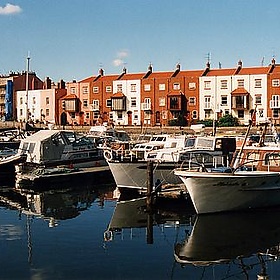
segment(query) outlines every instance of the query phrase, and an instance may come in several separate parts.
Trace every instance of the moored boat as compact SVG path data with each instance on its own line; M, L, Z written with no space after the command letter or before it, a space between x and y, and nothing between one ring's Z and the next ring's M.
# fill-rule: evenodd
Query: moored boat
M230 168L222 169L212 169L208 170L189 168L179 168L175 170L175 174L181 178L192 200L197 213L201 214L208 213L230 211L235 211L254 208L270 207L280 205L280 148L278 144L265 146L262 137L258 145L245 145L246 137L243 144L236 152Z
M174 174L174 169L179 167L183 164L188 164L191 159L199 164L203 163L205 167L215 167L227 165L228 156L231 156L235 148L235 138L231 137L211 137L183 135L168 137L163 147L154 149L149 143L138 145L138 149L124 150L117 150L104 151L107 160L111 171L119 188L135 188L142 192L146 191L149 179L147 169L148 162L153 162L153 184L155 188L161 186L167 185L180 186L182 183L179 177ZM141 147L152 147L148 150L146 149L140 150ZM109 156L105 153L109 151Z
M92 140L78 133L72 131L56 130L41 130L22 140L21 141L17 155L26 157L25 161L17 165L16 166L17 179L21 179L33 181L46 178L53 179L58 176L61 179L74 174L77 168L91 168L105 166L109 169L102 152Z

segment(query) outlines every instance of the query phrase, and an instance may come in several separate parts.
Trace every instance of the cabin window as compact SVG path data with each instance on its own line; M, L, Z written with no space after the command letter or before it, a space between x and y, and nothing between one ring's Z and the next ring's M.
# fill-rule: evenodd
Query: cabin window
M253 153L248 153L246 156L246 160L245 158L243 164L249 167L252 166L256 166L258 163L260 159L260 154L257 152L251 152Z
M268 166L270 166L279 167L280 165L280 155L279 153L275 153L271 154L272 153L267 153L265 156L264 160L264 164Z

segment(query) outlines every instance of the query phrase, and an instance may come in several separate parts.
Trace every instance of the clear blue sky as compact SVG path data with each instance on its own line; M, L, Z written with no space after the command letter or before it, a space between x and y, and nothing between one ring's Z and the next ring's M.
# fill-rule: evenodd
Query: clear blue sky
M193 69L203 69L207 60L207 53L211 53L211 68L218 68L220 62L223 68L235 67L240 58L246 67L269 64L273 55L279 63L280 41L280 0L117 0L0 0L0 26L1 30L0 67L0 74L6 74L10 71L21 71L26 69L26 56L30 52L30 69L35 71L42 80L48 76L56 82L62 79L69 82L73 79L80 80L98 73L101 64L106 74L113 74L120 73L125 65L129 73L145 72L151 62L155 71L169 71L175 68L176 63L180 62L182 70Z

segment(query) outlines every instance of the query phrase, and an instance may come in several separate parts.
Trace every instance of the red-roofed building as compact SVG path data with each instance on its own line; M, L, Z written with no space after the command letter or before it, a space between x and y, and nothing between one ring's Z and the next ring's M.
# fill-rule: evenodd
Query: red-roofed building
M240 124L247 124L251 118L256 107L257 112L253 122L258 123L265 121L269 118L280 125L280 67L273 59L271 64L267 66L251 67L243 67L241 59L239 60L236 67L224 69L210 69L210 63L207 63L205 69L197 70L181 70L180 64L176 65L174 71L154 72L151 63L148 67L147 72L133 73L127 73L125 67L120 75L104 75L104 70L100 69L98 75L87 78L78 82L67 83L67 96L61 102L61 112L67 113L67 123L74 124L93 125L100 122L113 122L120 125L136 125L163 126L173 124L191 125L200 120L210 120L217 119L227 114L231 114L239 119Z

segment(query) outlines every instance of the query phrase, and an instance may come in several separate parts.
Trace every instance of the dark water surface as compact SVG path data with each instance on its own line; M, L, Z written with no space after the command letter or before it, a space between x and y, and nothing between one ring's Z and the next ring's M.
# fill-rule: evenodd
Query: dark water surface
M145 201L139 199L126 202L117 202L113 185L88 186L82 181L81 185L74 188L62 187L41 191L14 190L4 186L0 188L0 279L263 279L260 275L269 275L269 279L280 279L280 263L278 257L278 247L280 239L280 210L258 211L247 213L215 215L197 217L188 203L163 201L151 212L146 212Z

